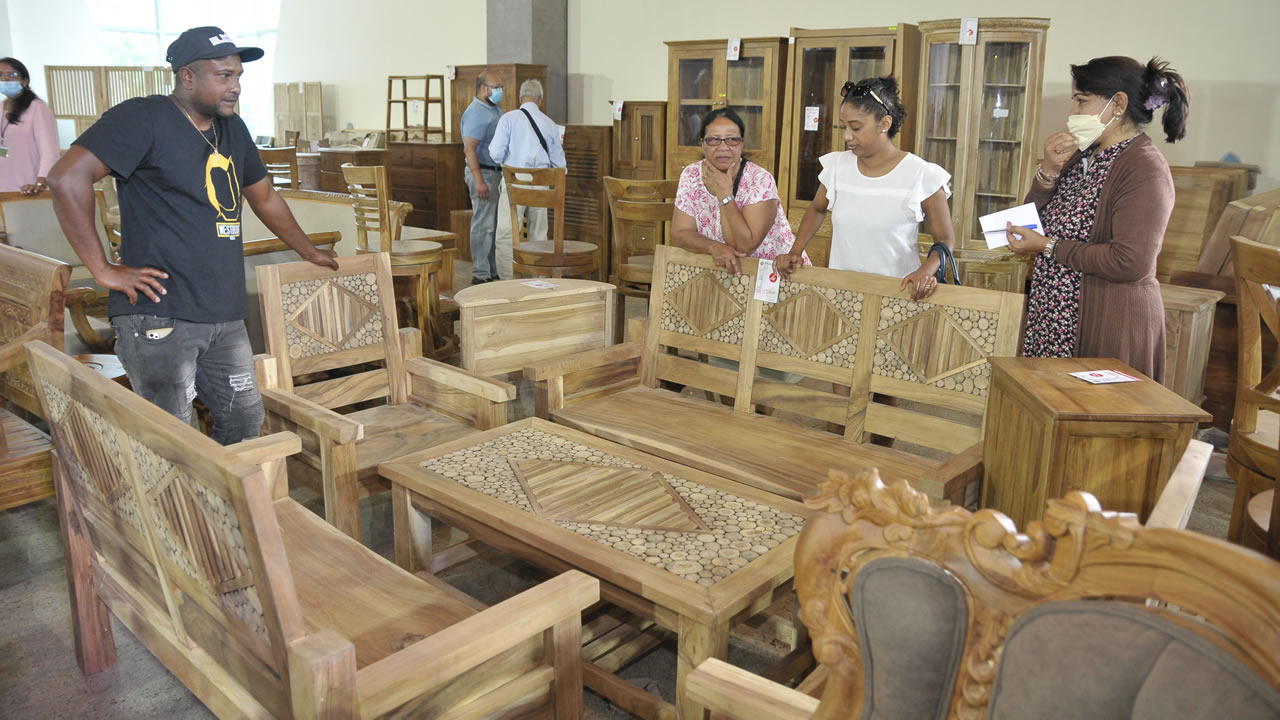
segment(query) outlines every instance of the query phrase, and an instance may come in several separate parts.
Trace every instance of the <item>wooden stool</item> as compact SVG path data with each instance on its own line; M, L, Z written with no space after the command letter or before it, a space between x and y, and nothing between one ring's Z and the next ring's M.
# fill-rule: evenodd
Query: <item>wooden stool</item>
M505 187L511 206L513 269L515 276L586 277L599 270L597 264L598 246L592 243L565 240L566 172L564 168L520 168L502 165ZM524 218L518 207L548 209L554 215L548 240L523 240L525 234Z
M453 344L444 331L439 313L437 279L444 266L444 246L438 241L422 239L393 241L390 253L393 278L410 278L412 290L406 294L394 293L397 299L404 297L412 298L416 317L406 312L404 322L418 327L421 331L426 353L434 359L444 359L453 353ZM423 233L453 236L441 231L421 230ZM373 253L378 251L357 249L357 254Z

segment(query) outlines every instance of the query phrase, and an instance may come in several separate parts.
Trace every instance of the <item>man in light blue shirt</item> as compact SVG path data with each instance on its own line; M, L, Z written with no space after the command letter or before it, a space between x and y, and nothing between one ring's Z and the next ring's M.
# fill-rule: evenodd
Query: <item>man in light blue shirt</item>
M539 108L544 96L542 83L536 79L528 79L520 85L520 107L516 110L502 114L489 147L490 156L500 165L529 168L566 168L566 160L558 125ZM517 206L517 218L525 218L529 241L547 240L548 212L546 208L529 208ZM496 243L499 268L510 269L511 237L505 230L500 217ZM518 232L519 228L512 228L511 233Z
M475 82L476 96L463 114L460 121L466 166L465 180L469 193L473 211L470 234L470 248L473 262L472 285L499 280L495 254L495 231L502 176L500 166L490 155L489 147L501 115L500 106L503 90L502 82L495 74L486 69L476 76Z

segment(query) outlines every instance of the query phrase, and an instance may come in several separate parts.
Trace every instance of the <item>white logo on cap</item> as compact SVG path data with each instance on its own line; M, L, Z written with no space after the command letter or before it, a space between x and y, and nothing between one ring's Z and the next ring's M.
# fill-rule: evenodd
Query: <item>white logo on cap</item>
M232 38L224 33L224 34L217 35L209 38L210 43L215 46L226 43L234 44Z

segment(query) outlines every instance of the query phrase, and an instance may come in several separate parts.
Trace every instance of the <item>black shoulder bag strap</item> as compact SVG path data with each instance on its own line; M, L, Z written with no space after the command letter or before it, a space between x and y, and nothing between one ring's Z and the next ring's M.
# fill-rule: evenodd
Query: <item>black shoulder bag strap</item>
M958 268L952 252L949 247L942 243L936 242L932 244L926 257L936 252L940 255L940 266L936 273L936 277L939 284L947 284L946 274L948 263L952 271L953 283L959 286L960 282Z
M550 164L549 148L547 143L538 126L532 116L526 108L519 108L522 113L526 116L538 139L542 147L548 156L548 161Z

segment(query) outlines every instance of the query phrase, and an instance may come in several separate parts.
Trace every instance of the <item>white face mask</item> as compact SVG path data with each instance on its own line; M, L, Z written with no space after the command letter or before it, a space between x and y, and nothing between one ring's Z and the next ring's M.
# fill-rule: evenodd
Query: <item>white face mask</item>
M1101 115L1114 99L1114 95L1098 114L1073 114L1068 117L1067 124L1067 129L1077 142L1079 150L1083 152L1095 143L1110 123L1117 116L1113 116L1105 125L1101 120Z

